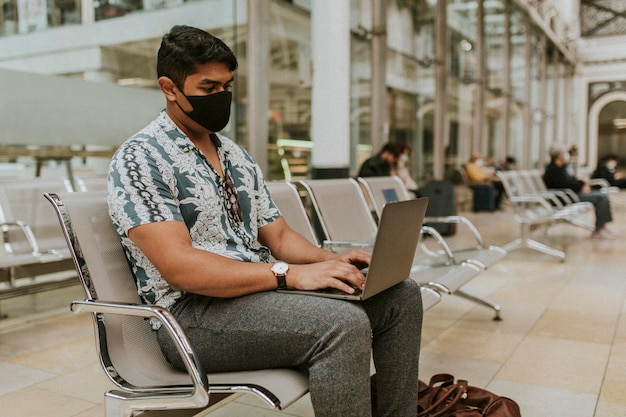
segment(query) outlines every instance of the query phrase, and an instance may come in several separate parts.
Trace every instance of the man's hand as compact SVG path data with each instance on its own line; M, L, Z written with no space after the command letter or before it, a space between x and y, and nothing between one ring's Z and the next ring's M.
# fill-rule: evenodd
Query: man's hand
M586 181L584 181L584 183L581 189L581 193L587 193L591 192L591 189L590 184Z
M351 264L360 269L366 268L370 264L371 258L371 253L363 250L350 250L350 251L339 253L337 259Z
M291 264L287 277L287 282L288 286L304 290L313 290L327 288L335 288L350 294L354 293L356 287L362 290L365 282L365 277L360 269L369 265L371 256L368 252L361 250L353 250L336 255L335 259L316 263L303 265Z

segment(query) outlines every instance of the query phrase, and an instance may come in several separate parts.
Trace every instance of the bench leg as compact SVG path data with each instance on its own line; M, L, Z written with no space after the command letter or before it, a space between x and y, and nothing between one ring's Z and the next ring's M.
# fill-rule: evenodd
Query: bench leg
M561 262L565 262L565 254L564 252L549 246L530 238L530 223L522 223L521 237L503 246L504 249L508 252L521 248L527 248L535 250L551 256L559 258Z
M552 256L559 258L561 262L565 262L565 253L559 250L532 239L527 238L525 239L517 239L512 242L502 247L509 252L516 249L523 248L527 248L535 250L546 254Z
M474 302L492 309L496 312L493 320L498 321L502 320L500 316L501 307L497 304L488 300L483 299L473 295L467 293L461 290L456 290L453 294Z

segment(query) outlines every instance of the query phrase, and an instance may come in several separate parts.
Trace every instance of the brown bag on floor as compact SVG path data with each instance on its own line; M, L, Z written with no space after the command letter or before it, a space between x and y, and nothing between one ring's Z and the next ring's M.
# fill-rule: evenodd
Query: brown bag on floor
M418 389L418 406L416 417L521 417L521 412L517 403L509 398L500 396L478 387L468 386L466 380L458 380L455 384L453 375L445 374L435 374L428 385L420 381ZM376 404L376 374L372 378L372 416L376 416L377 409Z

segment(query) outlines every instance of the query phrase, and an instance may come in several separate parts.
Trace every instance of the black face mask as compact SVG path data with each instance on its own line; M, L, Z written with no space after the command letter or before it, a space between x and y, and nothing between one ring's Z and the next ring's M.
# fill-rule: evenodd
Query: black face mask
M209 130L211 132L220 132L229 122L232 97L231 91L222 91L220 92L204 96L185 96L194 109L190 112L184 113L197 123Z

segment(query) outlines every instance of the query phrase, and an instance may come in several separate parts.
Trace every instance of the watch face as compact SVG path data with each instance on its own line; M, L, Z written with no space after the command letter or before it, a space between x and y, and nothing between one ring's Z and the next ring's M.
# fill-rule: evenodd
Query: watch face
M287 263L283 262L277 262L271 268L274 273L279 274L285 274L287 272L289 267Z

